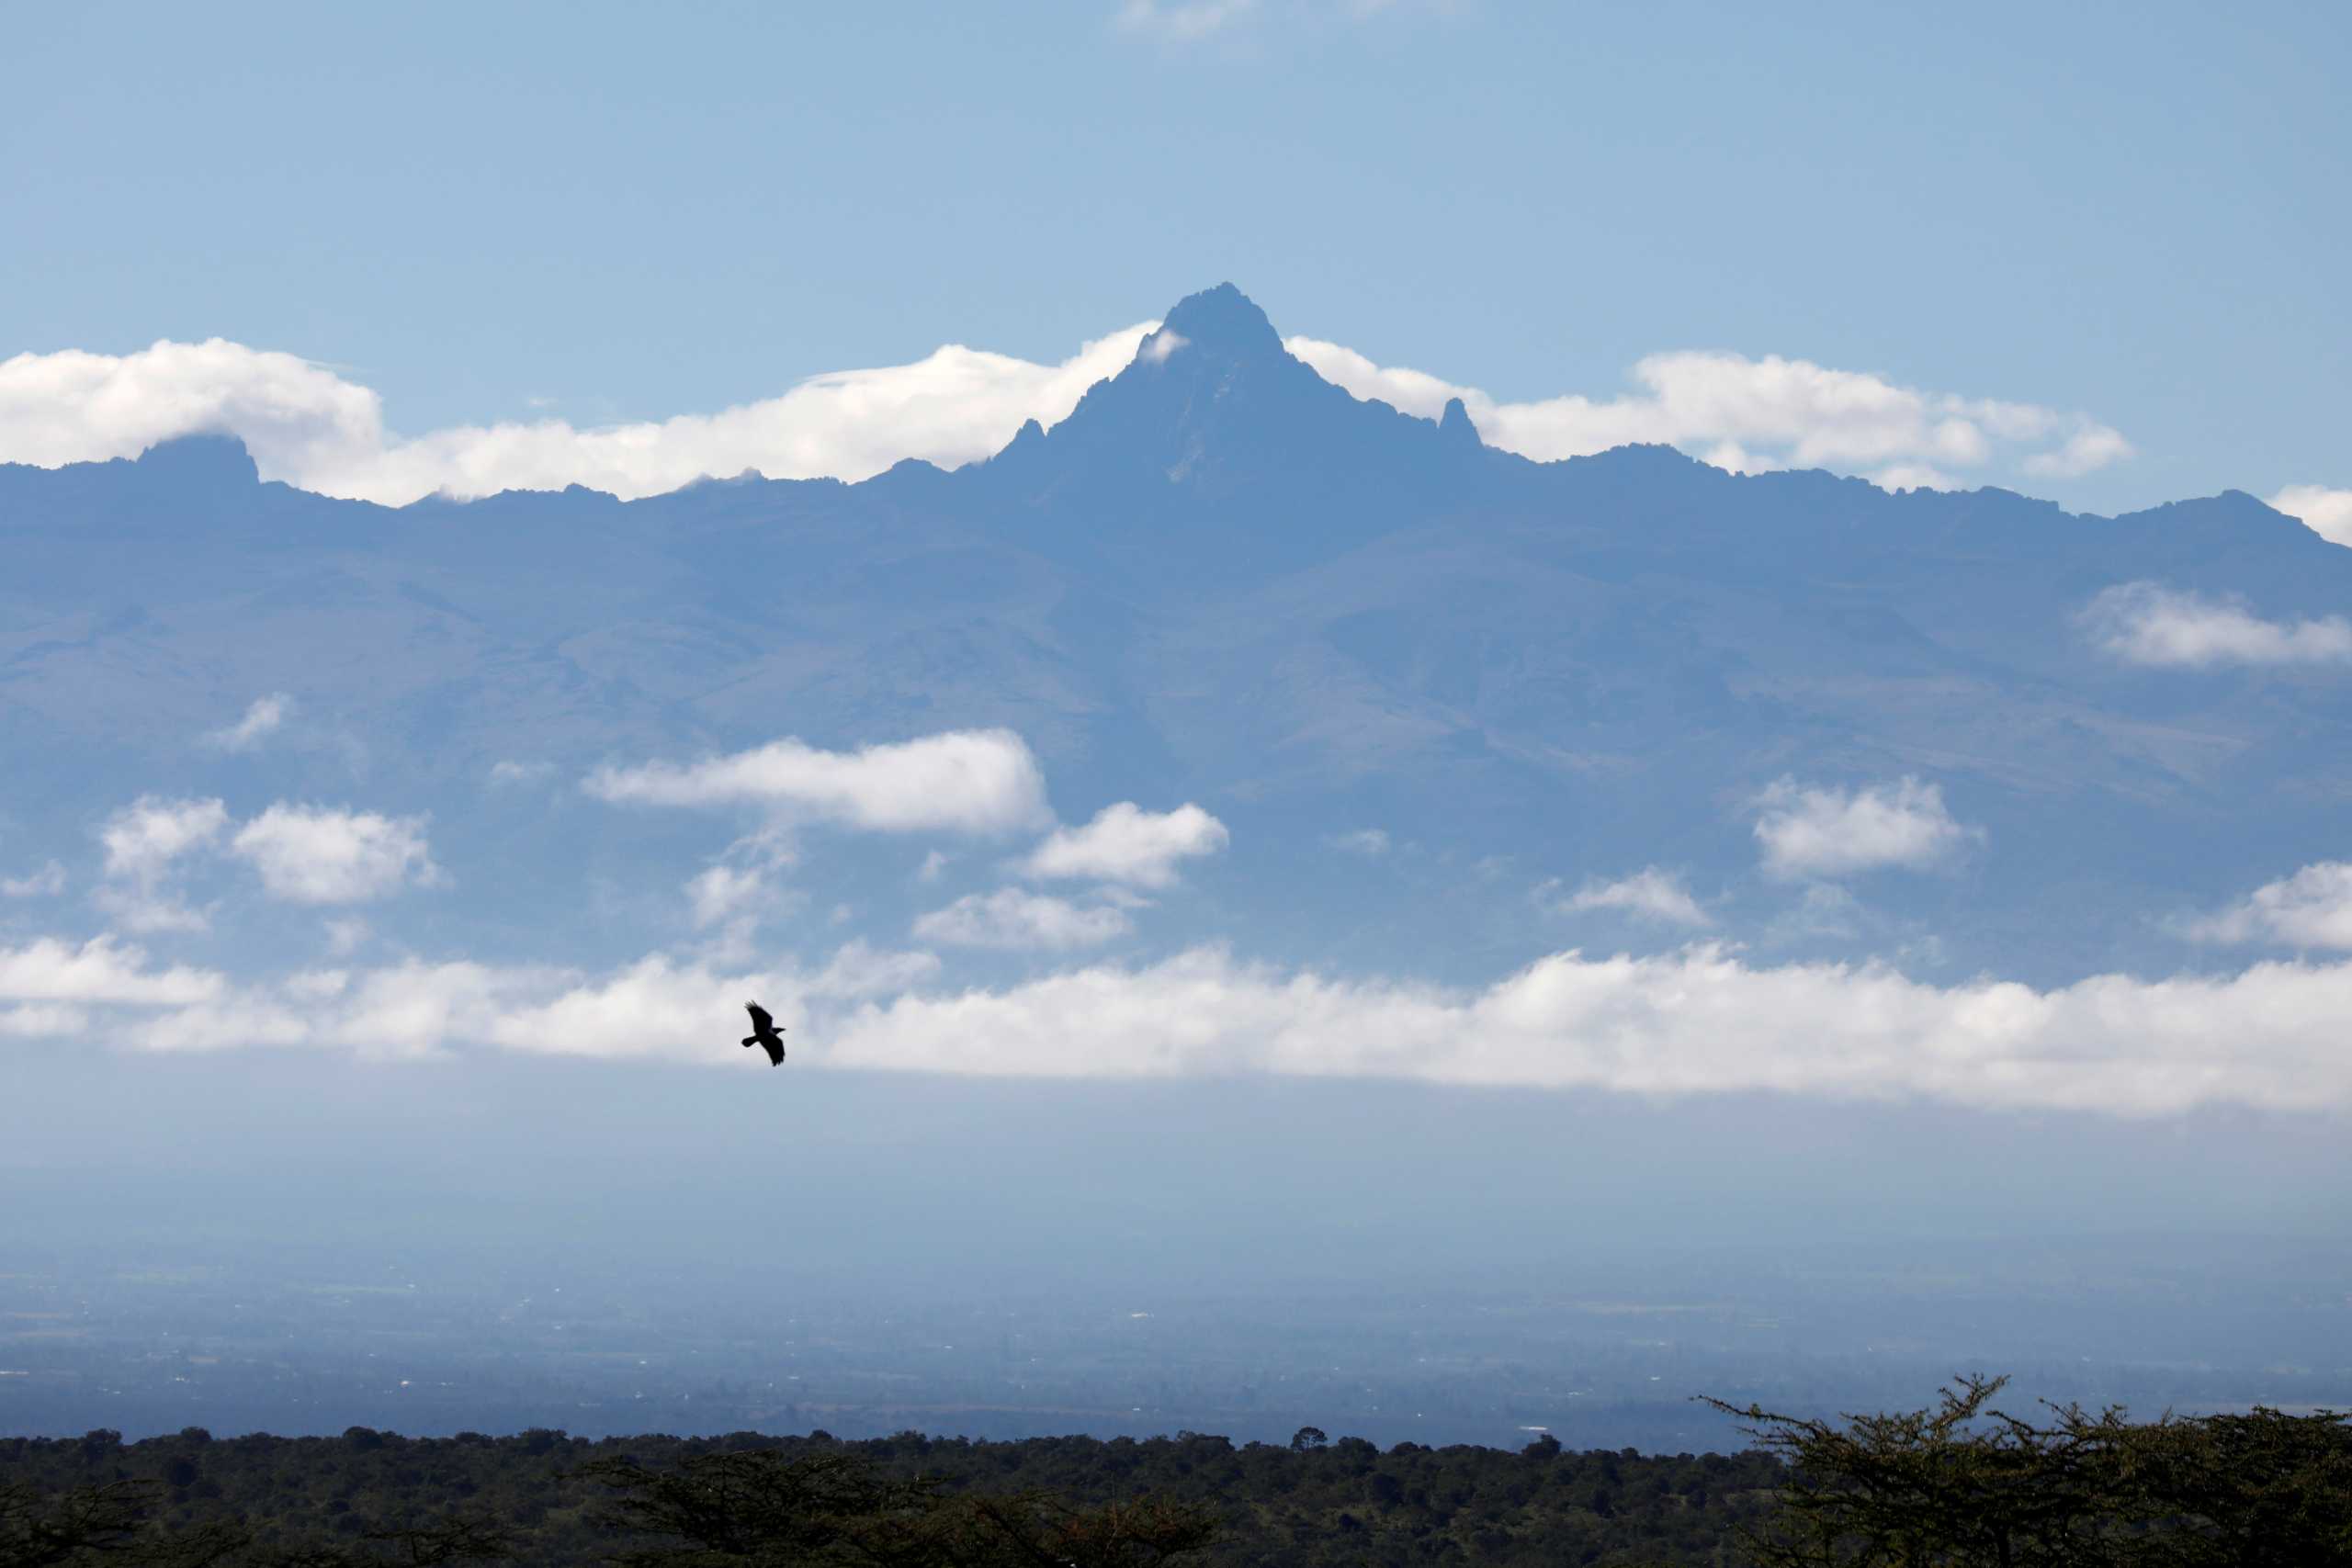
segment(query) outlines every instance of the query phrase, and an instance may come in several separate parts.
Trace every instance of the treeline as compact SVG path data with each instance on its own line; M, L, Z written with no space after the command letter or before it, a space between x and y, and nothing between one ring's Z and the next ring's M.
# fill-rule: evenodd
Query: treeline
M554 1431L419 1440L355 1427L337 1438L213 1438L198 1429L125 1446L111 1430L71 1439L0 1440L0 1568L362 1568L484 1562L662 1568L824 1562L871 1568L1216 1568L1246 1564L1759 1564L1801 1568L1889 1563L1913 1568L2323 1568L2352 1564L2352 1416L2270 1411L2133 1422L2119 1410L2048 1409L2025 1417L1996 1407L1999 1380L1962 1379L1927 1409L1826 1421L1722 1405L1747 1424L1758 1446L1738 1456L1566 1451L1546 1437L1519 1451L1330 1439L1309 1427L1283 1447L1187 1433L1162 1439L1042 1438L1000 1442L901 1436L848 1444L828 1437L580 1439Z
M1760 1520L1782 1478L1780 1463L1764 1454L1645 1457L1634 1451L1575 1453L1541 1440L1523 1451L1405 1444L1384 1452L1363 1439L1304 1434L1295 1446L1244 1445L1198 1434L1148 1440L1074 1437L996 1442L905 1435L860 1442L741 1433L705 1439L657 1436L593 1441L553 1431L428 1439L355 1428L337 1438L211 1437L198 1430L128 1444L102 1430L76 1439L0 1441L0 1475L51 1499L119 1482L142 1486L145 1529L184 1535L232 1526L244 1532L254 1561L339 1547L353 1560L408 1561L402 1544L369 1539L447 1519L492 1524L513 1533L515 1561L554 1568L606 1562L637 1537L615 1503L636 1494L614 1482L630 1467L650 1476L751 1455L775 1475L815 1461L851 1459L885 1483L924 1482L942 1498L1031 1495L1080 1512L1150 1499L1197 1513L1213 1528L1184 1561L1208 1568L1270 1565L1468 1563L1719 1564L1735 1524Z

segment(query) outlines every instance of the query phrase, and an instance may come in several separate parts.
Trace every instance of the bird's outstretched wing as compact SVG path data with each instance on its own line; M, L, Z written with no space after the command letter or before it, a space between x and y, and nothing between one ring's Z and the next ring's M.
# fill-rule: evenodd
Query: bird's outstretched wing
M746 1007L755 1031L765 1032L773 1027L773 1016L756 1002L746 1002Z

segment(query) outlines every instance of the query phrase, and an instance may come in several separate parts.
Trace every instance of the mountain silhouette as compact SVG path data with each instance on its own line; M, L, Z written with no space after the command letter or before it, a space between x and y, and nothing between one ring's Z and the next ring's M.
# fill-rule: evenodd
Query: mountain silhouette
M910 461L863 483L740 479L627 502L580 489L387 509L260 483L242 447L215 436L164 444L134 462L1 469L0 745L30 763L11 803L25 833L83 841L89 802L134 799L185 752L184 736L277 690L341 738L280 757L269 790L368 795L462 835L493 762L526 757L574 777L597 762L743 749L786 734L832 747L1002 725L1036 749L1067 818L1116 800L1203 803L1234 829L1216 910L1163 914L1287 953L1418 959L1464 975L1569 941L1660 941L1603 912L1564 922L1526 893L1667 865L1715 902L1723 928L1802 954L1887 952L1933 937L1944 962L2052 978L2099 967L2210 962L2168 920L2342 852L2336 802L2352 739L2340 666L2142 668L2104 650L2083 615L2104 590L2151 581L2285 623L2335 615L2352 599L2352 554L2238 492L2102 519L1997 490L1895 493L1816 471L1735 476L1657 446L1541 464L1485 446L1458 401L1435 422L1350 396L1286 352L1267 316L1229 283L1181 299L1132 360L1050 429L1030 423L993 457L951 471ZM1776 784L1851 789L1909 777L1934 784L1970 836L1943 866L1848 879L1827 901L1759 871L1756 800ZM568 868L575 828L516 818L493 841ZM481 893L484 921L560 918L521 874ZM1383 871L1335 858L1334 837L1373 827L1399 849ZM604 875L657 875L616 848Z

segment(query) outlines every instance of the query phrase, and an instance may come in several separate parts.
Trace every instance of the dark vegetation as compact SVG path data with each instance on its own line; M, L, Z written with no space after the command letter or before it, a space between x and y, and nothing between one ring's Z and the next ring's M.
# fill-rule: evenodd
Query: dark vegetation
M876 1568L1136 1568L1347 1563L1905 1565L2352 1565L2352 1416L2270 1411L2132 1423L2119 1410L2047 1409L2035 1420L1997 1411L1998 1380L1963 1380L1928 1409L1827 1422L1723 1405L1749 1423L1758 1447L1738 1456L1566 1451L1546 1436L1521 1450L1374 1445L1307 1428L1282 1448L1191 1434L1146 1441L1074 1438L992 1442L901 1436L848 1444L825 1436L578 1439L552 1431L417 1440L355 1427L339 1438L213 1438L199 1429L126 1446L109 1430L74 1439L0 1440L0 1568L54 1568L104 1562L179 1568L356 1568L486 1562L698 1568L729 1564L838 1563Z

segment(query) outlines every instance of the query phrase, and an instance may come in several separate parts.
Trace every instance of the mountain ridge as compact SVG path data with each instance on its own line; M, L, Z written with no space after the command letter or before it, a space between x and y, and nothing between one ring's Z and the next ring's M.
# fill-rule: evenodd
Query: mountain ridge
M1261 937L1274 953L1403 953L1431 897L1472 905L1474 886L1412 886L1438 863L1510 864L1523 886L1668 868L1777 953L1841 956L1939 941L1950 958L2030 975L2219 960L2139 911L2208 908L2332 854L2352 728L2338 663L2134 665L2104 647L2085 615L2102 592L2143 581L2281 626L2324 620L2352 600L2352 556L2242 491L2104 519L2000 490L1893 492L1819 470L1735 475L1660 446L1539 464L1477 444L1464 412L1430 421L1351 397L1290 355L1244 295L1193 295L1167 318L1199 338L1144 348L1051 429L1032 422L990 457L951 470L909 461L864 481L712 479L631 502L580 487L385 508L261 481L241 443L201 436L106 465L0 468L0 531L14 571L0 588L0 744L27 758L10 836L86 862L94 807L171 786L379 804L431 816L452 857L520 853L531 870L492 923L574 921L528 887L563 885L564 829L481 816L492 765L525 762L574 781L598 763L733 752L788 735L833 748L988 727L1022 734L1074 817L1113 801L1202 802L1236 835L1214 901L1170 906L1163 931ZM1965 835L1947 863L1828 881L1853 907L1801 930L1804 890L1759 870L1755 803L1768 788L1886 789L1930 782ZM1581 938L1649 945L1690 934L1600 909L1569 919L1521 901L1451 916L1458 961ZM294 700L286 737L251 753L205 752L196 740L272 691ZM1413 849L1338 875L1329 840L1363 828ZM2052 939L2046 919L2074 897L2077 929ZM611 878L650 874L618 847Z

